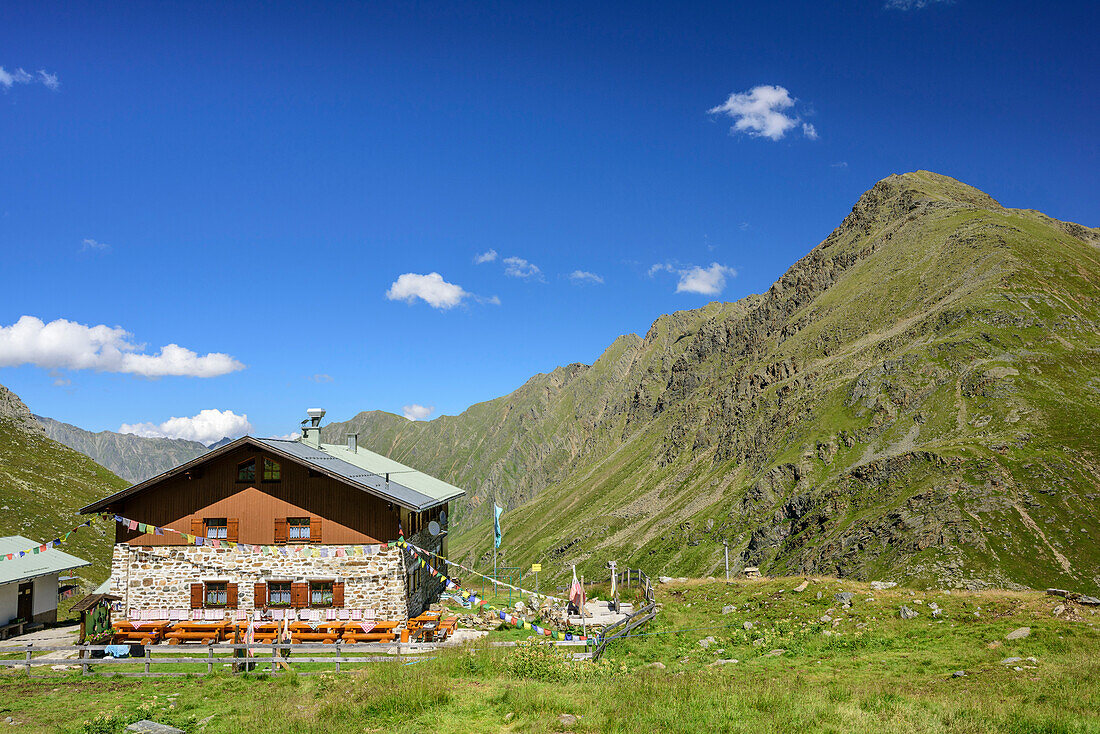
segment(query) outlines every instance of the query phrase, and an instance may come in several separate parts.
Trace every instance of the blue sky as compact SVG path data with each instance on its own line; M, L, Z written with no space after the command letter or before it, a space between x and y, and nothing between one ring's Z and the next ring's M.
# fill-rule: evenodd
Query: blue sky
M863 191L888 174L927 168L980 187L1008 206L1036 208L1058 218L1099 225L1097 4L877 0L846 3L627 3L361 4L25 3L6 7L0 33L0 378L37 412L95 430L137 426L136 430L202 437L248 424L256 435L287 434L315 404L339 420L363 410L424 406L435 417L511 391L531 375L570 362L592 362L618 334L644 331L662 313L760 292L834 228Z

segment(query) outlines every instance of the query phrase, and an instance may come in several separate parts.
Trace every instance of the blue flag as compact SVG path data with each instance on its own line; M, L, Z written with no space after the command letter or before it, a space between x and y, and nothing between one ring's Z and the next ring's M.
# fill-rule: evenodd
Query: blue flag
M495 517L494 521L495 529L495 548L499 548L501 543L501 538L502 536L500 522L500 517L504 509L494 503L494 507Z

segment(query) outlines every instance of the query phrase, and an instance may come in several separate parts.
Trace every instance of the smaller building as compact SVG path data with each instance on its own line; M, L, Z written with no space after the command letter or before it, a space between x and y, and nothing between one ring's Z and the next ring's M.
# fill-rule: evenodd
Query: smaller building
M0 561L0 629L7 627L20 619L24 624L56 622L59 596L59 577L64 572L88 565L89 562L52 547L38 553L28 553L20 558L18 553L39 546L36 541L17 535L0 538L0 558L14 553L13 559Z

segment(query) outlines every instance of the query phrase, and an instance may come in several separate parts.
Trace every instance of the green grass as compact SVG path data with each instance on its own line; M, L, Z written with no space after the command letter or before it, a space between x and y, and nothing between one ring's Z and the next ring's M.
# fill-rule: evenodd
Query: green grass
M1033 592L939 592L900 588L873 592L866 585L822 577L798 594L791 590L801 578L725 582L692 582L659 586L660 614L643 635L613 644L601 662L569 662L561 651L544 645L494 649L482 645L446 651L414 665L378 664L340 675L274 677L265 674L197 676L178 679L85 679L70 673L32 680L19 673L0 676L0 716L14 716L23 732L117 733L127 721L147 717L193 731L217 733L269 731L302 733L511 731L516 732L805 732L1100 732L1100 662L1094 658L1100 642L1097 616L1081 606L1059 619L1050 612L1059 600ZM856 593L851 609L844 610L832 597L838 590ZM1006 642L1007 633L1020 626L1032 627L1030 637ZM920 613L915 620L901 620L896 612L903 603ZM1019 670L1000 661L1009 656L1022 658ZM568 727L558 720L562 713L580 717ZM943 610L939 619L929 614L932 601ZM698 642L709 635L716 641L705 649ZM712 665L717 659L738 659L737 663ZM827 612L836 622L820 622ZM721 614L727 604L738 610ZM197 723L213 715L203 729Z

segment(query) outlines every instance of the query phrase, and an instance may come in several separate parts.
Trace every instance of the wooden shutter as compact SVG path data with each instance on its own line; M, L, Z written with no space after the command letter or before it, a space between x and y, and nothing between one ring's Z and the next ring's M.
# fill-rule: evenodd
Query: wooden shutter
M206 533L204 529L204 521L200 518L193 518L191 521L191 529L190 534L194 535L197 537L204 537Z
M344 582L333 582L333 606L341 609L344 605Z
M320 544L322 541L322 522L320 518L310 518L310 542Z
M239 541L239 519L233 518L229 518L227 521L227 540L235 542Z
M203 608L204 594L204 588L202 583L192 583L190 593L190 603L192 609L199 609Z
M308 583L292 583L291 588L292 606L296 608L304 608L309 606L309 587Z
M286 543L288 538L287 523L287 518L275 518L274 543Z
M235 583L227 583L227 607L235 610L238 606L238 585Z
M256 583L254 586L254 608L259 609L267 606L268 602L267 587L267 583Z

